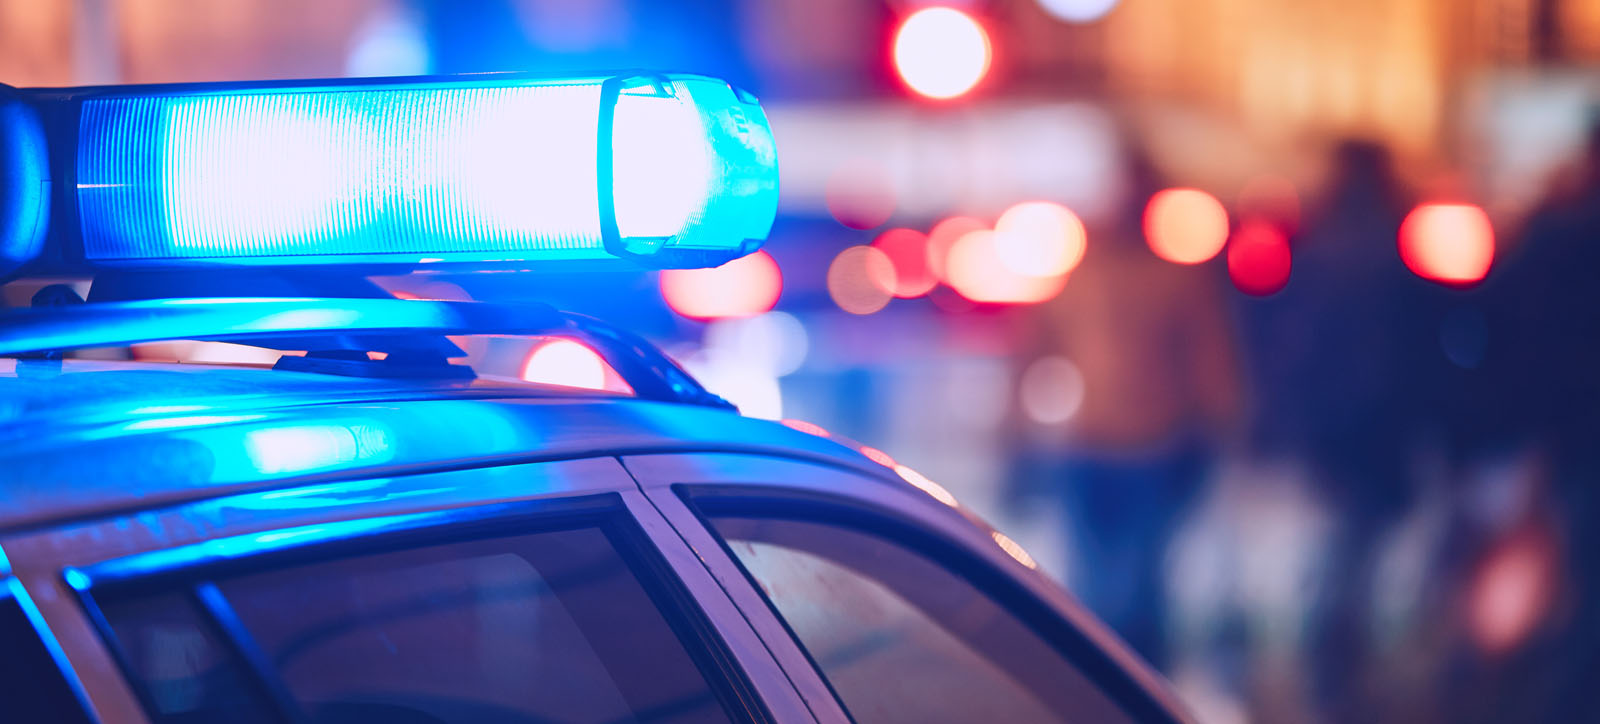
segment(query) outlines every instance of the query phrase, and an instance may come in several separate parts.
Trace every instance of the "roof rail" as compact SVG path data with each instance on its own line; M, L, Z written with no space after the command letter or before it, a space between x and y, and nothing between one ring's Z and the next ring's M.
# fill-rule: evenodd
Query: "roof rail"
M124 301L8 310L0 316L0 357L23 357L96 347L121 347L142 343L181 340L218 341L284 348L284 339L327 345L321 348L412 354L437 350L437 345L421 344L415 335L489 335L570 337L588 344L629 384L637 398L733 409L732 405L709 391L651 344L636 335L596 319L537 303L494 303L421 300L229 297Z

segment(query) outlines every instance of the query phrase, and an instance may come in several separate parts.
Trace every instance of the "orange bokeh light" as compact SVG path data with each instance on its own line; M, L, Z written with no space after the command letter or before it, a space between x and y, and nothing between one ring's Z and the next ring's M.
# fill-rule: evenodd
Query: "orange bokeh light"
M1066 275L1041 277L1019 274L1006 267L1001 261L996 243L996 231L979 230L963 235L952 248L947 259L947 280L953 288L965 298L975 302L1001 304L1027 304L1045 301L1059 294L1066 282Z
M947 266L950 251L960 239L970 232L988 229L987 224L977 218L965 216L954 216L942 220L931 229L928 235L927 250L927 261L929 269L941 280L948 282L949 278Z
M1190 188L1175 188L1161 191L1152 196L1146 207L1143 224L1147 242L1154 253L1165 260L1181 264L1199 264L1216 256L1222 249L1228 237L1229 225L1227 211L1215 197L1201 190Z
M873 241L872 246L882 250L891 260L895 274L894 296L902 298L913 298L926 294L937 285L938 280L930 267L928 259L928 236L912 229L897 228L886 231Z
M703 269L666 270L661 272L659 281L663 297L671 308L680 315L695 319L733 318L755 316L771 310L778 300L782 287L782 274L776 262L763 250L714 268Z
M830 264L827 275L827 288L832 299L843 310L853 314L864 315L879 311L889 303L897 286L897 277L893 263L888 255L880 249L869 246L854 246L841 251Z
M1402 222L1399 237L1399 252L1406 266L1423 278L1450 285L1467 285L1483 280L1492 265L1495 247L1493 228L1487 215L1480 207L1469 204L1443 203L1426 203L1416 207Z
M1239 290L1249 295L1264 296L1276 293L1286 286L1290 277L1292 260L1290 247L1284 233L1270 223L1252 220L1242 225L1229 242L1226 257L1230 279Z

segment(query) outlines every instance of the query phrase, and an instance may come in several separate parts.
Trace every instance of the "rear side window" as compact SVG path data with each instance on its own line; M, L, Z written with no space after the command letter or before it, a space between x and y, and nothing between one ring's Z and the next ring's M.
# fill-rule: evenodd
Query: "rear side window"
M1132 720L1070 661L1000 603L931 558L884 537L833 524L801 520L711 516L711 524L817 666L853 719L860 724L894 724L937 721L1012 722L1127 722Z
M731 722L720 696L627 556L604 529L574 528L361 555L214 579L180 591L130 596L94 595L123 658L159 722L264 721L532 724L546 722Z
M60 722L64 724L88 724L90 719L61 669L52 655L31 615L35 613L16 579L0 580L0 653L0 711L4 712L0 719L21 722Z

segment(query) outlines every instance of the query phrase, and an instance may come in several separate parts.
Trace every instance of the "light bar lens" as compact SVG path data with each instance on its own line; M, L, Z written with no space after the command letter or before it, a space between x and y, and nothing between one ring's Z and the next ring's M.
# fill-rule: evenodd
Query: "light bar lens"
M77 179L84 256L92 261L199 260L330 263L363 259L527 260L607 258L607 227L613 223L612 250L647 256L673 250L715 257L714 264L754 250L769 229L776 203L776 168L770 131L758 106L718 80L673 76L640 82L607 95L600 80L433 83L427 85L273 89L90 98L82 104Z

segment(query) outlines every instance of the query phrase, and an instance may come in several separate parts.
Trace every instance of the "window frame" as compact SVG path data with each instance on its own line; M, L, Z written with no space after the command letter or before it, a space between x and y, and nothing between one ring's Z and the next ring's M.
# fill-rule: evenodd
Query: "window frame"
M299 525L135 554L62 570L63 580L148 719L157 721L159 709L99 605L102 598L166 593L182 595L195 605L203 625L210 627L272 710L267 713L278 722L301 722L300 709L256 645L254 635L239 622L216 582L231 576L287 569L310 563L480 540L589 528L602 534L649 597L731 720L745 724L761 724L775 720L703 607L618 492L602 492Z
M681 501L716 543L731 566L735 567L834 697L846 717L854 718L818 663L712 522L717 515L767 520L790 520L844 528L856 533L878 538L928 560L986 595L1064 657L1134 721L1167 724L1183 721L1142 687L1101 645L1009 574L962 543L940 533L913 516L887 506L832 492L758 484L724 483L679 483L670 485L671 494Z

